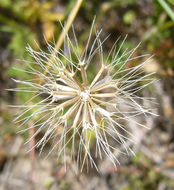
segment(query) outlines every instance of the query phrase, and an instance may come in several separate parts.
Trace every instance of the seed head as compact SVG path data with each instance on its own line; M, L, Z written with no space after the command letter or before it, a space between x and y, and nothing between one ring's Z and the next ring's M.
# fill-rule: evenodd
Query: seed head
M24 81L14 80L17 82L27 85L27 88L17 89L23 92L36 91L35 96L22 106L24 108L16 119L23 125L31 120L35 120L33 127L35 130L35 135L28 140L29 141L42 131L43 136L35 146L40 148L41 153L48 140L52 139L53 144L50 153L56 148L59 157L63 155L65 163L69 157L76 165L78 169L82 170L85 164L97 167L94 157L102 159L105 153L108 157L115 166L118 162L115 152L120 152L124 154L128 154L133 151L127 145L127 141L135 142L134 137L130 130L124 123L131 121L140 127L147 127L133 120L135 116L143 114L153 114L152 110L147 108L140 104L141 100L152 101L138 96L138 93L145 87L153 82L153 79L149 78L153 73L145 75L142 70L143 65L147 63L151 58L146 59L143 63L127 67L127 63L132 63L137 59L141 59L146 56L132 57L139 45L133 49L122 51L122 47L126 39L126 36L118 48L115 42L108 55L104 57L103 50L103 44L105 40L101 41L100 37L101 31L95 32L95 39L92 38L93 31L95 31L93 22L87 42L83 52L80 52L76 36L73 30L74 39L75 43L72 42L67 34L64 41L64 50L57 51L52 43L47 43L48 52L34 50L29 46L27 49L35 61L29 65L30 69L29 73L34 74L35 78L31 81ZM28 104L28 102L36 99L39 97L43 98L36 103ZM125 152L119 149L120 146L124 146ZM30 112L31 113L23 118L21 117ZM42 84L38 84L40 80L42 80ZM47 75L43 74L46 70ZM94 74L93 78L90 73Z

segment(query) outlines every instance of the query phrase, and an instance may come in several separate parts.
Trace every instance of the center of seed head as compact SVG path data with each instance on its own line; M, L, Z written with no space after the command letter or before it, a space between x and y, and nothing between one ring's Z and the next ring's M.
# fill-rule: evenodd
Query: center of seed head
M89 90L83 90L85 91L81 91L80 94L81 97L83 101L87 101L89 97L90 93Z

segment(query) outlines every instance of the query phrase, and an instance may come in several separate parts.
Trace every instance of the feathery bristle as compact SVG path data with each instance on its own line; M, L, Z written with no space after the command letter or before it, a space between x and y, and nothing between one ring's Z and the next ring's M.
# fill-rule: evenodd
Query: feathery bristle
M155 80L148 77L154 74L144 74L142 70L143 65L150 61L150 57L142 63L135 66L126 67L127 63L145 56L132 57L138 46L131 50L125 50L121 55L121 49L127 37L125 37L119 48L114 44L106 59L104 59L103 50L102 46L105 40L102 42L100 38L101 31L96 32L96 37L92 40L92 33L94 29L94 22L93 22L87 44L83 52L80 54L78 48L77 40L73 29L73 34L75 38L75 46L67 34L65 39L64 50L55 50L54 45L47 44L48 49L47 53L41 50L40 52L34 51L30 46L26 48L36 62L33 63L41 69L39 71L30 65L30 71L25 71L37 76L37 80L29 81L22 81L16 80L14 81L29 86L26 88L12 89L21 92L35 91L38 93L28 101L31 101L39 96L44 97L41 101L29 105L25 102L22 112L17 116L16 120L21 122L22 126L32 119L36 119L33 126L36 130L34 135L27 142L44 130L44 135L35 146L40 147L41 153L45 145L50 139L54 142L50 152L57 148L58 156L62 155L66 160L66 154L70 155L71 160L76 163L77 169L82 171L85 163L98 168L94 160L94 155L91 150L95 150L95 157L102 159L103 153L108 156L111 161L114 165L120 164L114 152L121 152L118 146L123 145L126 151L121 153L125 154L132 153L132 150L126 146L127 141L135 141L134 137L129 129L123 125L124 121L136 122L137 126L146 127L142 124L134 121L134 117L141 114L154 114L151 109L145 107L139 103L141 99L148 101L153 101L137 95L137 93ZM100 65L92 81L89 80L88 70L91 69L90 64L95 64L98 55ZM22 118L27 113L33 110L32 114ZM56 53L51 61L50 58L54 51ZM41 85L37 81L41 79L43 81ZM124 104L129 109L123 110ZM138 86L139 82L143 82L143 85ZM45 70L48 75L43 75ZM91 65L96 68L98 65Z

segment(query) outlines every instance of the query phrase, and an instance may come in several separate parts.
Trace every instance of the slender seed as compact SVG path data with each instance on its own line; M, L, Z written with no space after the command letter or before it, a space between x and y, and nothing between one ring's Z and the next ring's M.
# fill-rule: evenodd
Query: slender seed
M104 71L106 67L102 65L99 71L96 76L93 80L90 86L91 89L98 80Z
M91 93L95 93L101 90L108 89L108 88L112 88L117 89L116 85L108 84L110 85L102 85L99 87L94 88L96 89L91 89Z
M76 75L71 74L65 67L64 70L64 71L67 76L76 84L77 84L80 89L83 90L84 89L80 82L78 80L75 76Z
M114 93L101 93L99 94L91 94L92 97L94 97L104 98L107 97L105 98L110 97L116 97L116 94Z
M84 86L87 87L88 84L86 72L84 67L84 63L83 65L80 65L81 73L82 78Z
M75 103L79 98L79 96L76 97L65 102L57 106L57 107L55 108L59 110L64 108L70 105Z
M90 91L93 92L101 90L104 88L107 88L110 84L111 86L111 82L109 81L107 81L91 89Z
M75 75L72 77L73 79L78 85L83 92L84 88L77 78L76 77Z
M65 91L77 91L77 89L72 88L68 86L62 85L56 83L52 85L53 89L59 89Z
M62 118L63 120L67 120L73 113L76 109L78 109L80 102L79 100L78 102L75 103L77 104L75 104L66 112Z
M69 86L79 90L81 90L79 86L71 80L68 78L66 77L68 76L64 76L66 75L59 73L61 74L59 74L61 78L62 78L66 81Z
M87 101L85 101L84 108L84 112L85 122L86 124L89 123L88 110L88 106Z
M90 97L88 97L88 100L93 110L94 108L95 110L95 106L94 103Z
M72 127L75 128L76 128L78 122L80 118L81 111L83 106L83 102L80 106L78 111L75 117Z
M93 100L101 104L101 105L105 105L108 106L106 105L111 106L115 107L117 105L114 103L112 103L100 100L92 97L92 101Z
M55 95L70 95L74 96L78 95L77 92L65 91L52 91L52 94Z

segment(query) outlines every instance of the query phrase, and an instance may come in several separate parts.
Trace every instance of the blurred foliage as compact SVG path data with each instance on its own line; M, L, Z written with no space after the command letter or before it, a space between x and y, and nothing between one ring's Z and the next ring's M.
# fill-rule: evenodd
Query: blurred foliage
M136 155L137 156L133 158L134 168L131 168L129 172L129 170L124 172L121 172L121 175L126 175L127 180L129 185L121 190L132 190L136 189L141 190L151 190L158 189L159 182L160 183L166 181L169 186L170 184L170 188L172 188L174 187L174 183L172 183L168 184L168 182L157 169L152 170L151 167L152 163L150 159L146 157L143 153L139 152L137 152ZM132 170L134 172L131 172ZM131 176L130 174L131 173Z
M13 52L15 57L23 57L24 59L28 59L25 48L27 44L33 44L34 40L38 41L39 36L37 31L39 26L43 28L43 36L44 34L47 39L52 39L56 26L54 22L58 22L58 21L63 19L64 15L60 13L56 12L53 12L52 7L53 9L54 5L53 1L48 2L46 1L42 3L38 0L1 0L0 9L1 10L0 17L0 23L3 23L0 27L0 31L6 32L11 34L11 40L8 46Z

